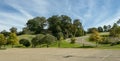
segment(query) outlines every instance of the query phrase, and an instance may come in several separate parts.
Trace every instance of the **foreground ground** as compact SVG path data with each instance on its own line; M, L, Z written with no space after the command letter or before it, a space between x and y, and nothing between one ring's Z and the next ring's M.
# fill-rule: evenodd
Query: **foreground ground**
M110 50L104 49L80 49L64 48L30 48L26 49L28 48L24 49L23 48L21 49L22 48L16 49L18 48L12 48L14 49L0 50L0 61L120 61L120 50L112 50L108 49Z

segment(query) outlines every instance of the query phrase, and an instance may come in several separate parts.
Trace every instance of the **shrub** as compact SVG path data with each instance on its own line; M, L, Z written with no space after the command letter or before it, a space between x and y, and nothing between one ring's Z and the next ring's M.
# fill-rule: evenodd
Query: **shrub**
M47 43L47 47L49 47L49 45L56 41L56 37L55 37L52 35L49 34L45 35L45 37L41 40L43 40L46 45Z
M98 42L101 44L110 44L110 42L109 38L105 37L104 38L103 36L102 41Z
M31 44L32 42L32 47L37 47L35 46L40 45L44 43L43 37L44 39L45 35L41 34L39 34L34 38L32 39Z
M77 38L73 37L71 38L71 42L69 43L74 44L76 40L76 39Z
M19 42L19 43L24 45L25 47L29 47L30 45L30 44L29 40L25 39L21 39Z
M2 34L0 34L0 49L2 45L6 44L6 39L4 35Z
M112 46L120 44L120 41L114 41L116 42L112 42L111 41L110 46Z

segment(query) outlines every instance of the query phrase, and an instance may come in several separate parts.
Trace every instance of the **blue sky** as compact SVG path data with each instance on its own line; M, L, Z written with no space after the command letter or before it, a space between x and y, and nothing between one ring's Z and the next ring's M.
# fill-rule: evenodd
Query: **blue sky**
M62 14L70 16L73 19L80 19L80 20L82 23L85 29L89 28L90 27L99 27L97 26L112 24L117 21L120 17L120 0L0 0L0 31L3 30L9 30L9 28L13 27L17 27L19 31L24 27L27 25L25 25L27 21L27 20L33 18L37 16L44 16L48 18L49 17L53 15L62 15Z

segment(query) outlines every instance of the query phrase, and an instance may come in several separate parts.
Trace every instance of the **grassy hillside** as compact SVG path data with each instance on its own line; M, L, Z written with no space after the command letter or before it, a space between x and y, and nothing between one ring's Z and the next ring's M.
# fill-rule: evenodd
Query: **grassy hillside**
M21 35L17 37L20 39L28 39L29 41L32 40L33 37L35 37L35 35Z
M101 35L109 35L109 32L103 32L101 33L99 34Z

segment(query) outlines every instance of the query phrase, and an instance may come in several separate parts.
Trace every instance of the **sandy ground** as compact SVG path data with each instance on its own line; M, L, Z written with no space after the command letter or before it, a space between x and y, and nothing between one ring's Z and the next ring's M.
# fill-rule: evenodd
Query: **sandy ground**
M64 48L30 48L26 49L20 48L12 48L14 49L0 50L0 61L120 61L120 50L111 50L103 49L105 50L101 49L80 49Z

